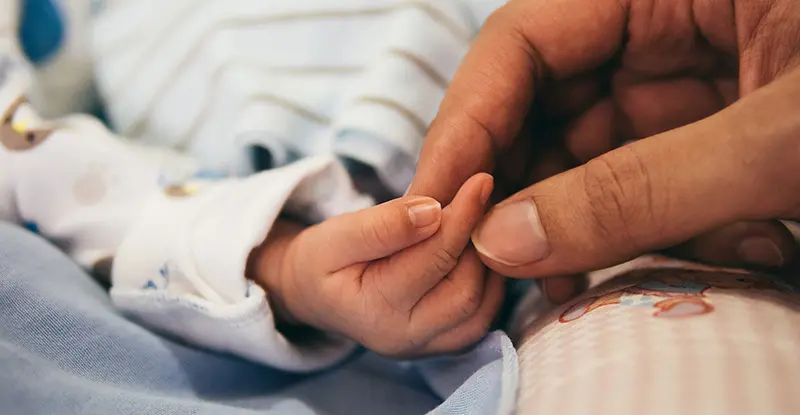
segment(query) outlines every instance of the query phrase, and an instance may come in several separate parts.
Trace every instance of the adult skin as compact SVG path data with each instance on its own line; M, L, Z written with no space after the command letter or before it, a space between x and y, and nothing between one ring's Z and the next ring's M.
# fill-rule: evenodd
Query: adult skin
M780 219L800 219L800 2L787 0L513 0L490 16L450 87L426 139L410 194L432 196L446 205L460 185L477 171L492 172L513 194L494 207L472 237L485 265L507 276L530 278L569 275L618 263L645 252L671 247L679 254L717 264L781 269L792 263L798 247ZM547 285L551 296L567 298L576 289L572 279L558 278Z

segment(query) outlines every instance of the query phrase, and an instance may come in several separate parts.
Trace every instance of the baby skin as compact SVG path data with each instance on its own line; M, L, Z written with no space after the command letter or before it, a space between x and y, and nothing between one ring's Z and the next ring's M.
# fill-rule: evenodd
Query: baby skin
M464 184L451 204L444 208L435 200L427 197L404 197L367 209L333 218L318 225L306 228L290 222L277 223L264 243L251 256L248 266L248 276L263 287L268 294L279 326L309 327L325 332L345 336L380 354L393 357L408 358L459 351L478 341L487 332L503 300L504 286L501 277L489 274L469 244L471 233L482 217L493 186L492 177L486 174L477 174Z

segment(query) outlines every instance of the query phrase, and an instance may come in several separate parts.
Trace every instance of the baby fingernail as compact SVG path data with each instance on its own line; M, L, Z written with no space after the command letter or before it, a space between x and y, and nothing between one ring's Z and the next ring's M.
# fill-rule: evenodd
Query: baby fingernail
M473 244L480 253L493 260L509 266L517 266L539 261L548 256L550 252L550 246L540 219L537 208L533 201L528 199L519 202L500 206L492 210L478 227L473 236Z
M434 199L426 198L422 201L418 201L409 206L408 211L409 217L413 225L418 228L423 228L432 225L440 220L442 208L440 203Z
M762 265L772 267L781 267L784 263L784 257L777 245L770 239L765 237L751 237L743 240L737 248L737 252L742 260L748 263Z

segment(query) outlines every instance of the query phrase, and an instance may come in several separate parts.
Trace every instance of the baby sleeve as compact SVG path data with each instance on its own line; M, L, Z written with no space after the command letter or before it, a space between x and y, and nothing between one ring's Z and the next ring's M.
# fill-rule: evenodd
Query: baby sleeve
M112 269L111 300L127 315L147 327L190 344L235 355L284 370L311 371L330 366L349 354L355 346L349 341L331 336L310 346L290 343L277 329L265 291L245 278L245 266L251 251L262 243L281 211L287 210L313 221L370 205L373 201L355 192L343 167L329 157L310 159L282 168L240 179L207 177L189 159L159 149L142 147L114 136L95 119L78 115L56 121L43 121L25 98L27 76L8 67L3 74L0 92L0 218L19 223L44 236L87 269Z

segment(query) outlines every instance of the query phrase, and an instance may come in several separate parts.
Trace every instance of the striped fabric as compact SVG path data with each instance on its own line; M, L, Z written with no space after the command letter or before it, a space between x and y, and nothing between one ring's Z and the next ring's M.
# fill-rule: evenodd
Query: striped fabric
M17 0L0 0L0 8L3 12L0 15L0 39L10 39L15 37L14 34L17 24L15 16L19 13L19 5Z
M502 4L503 0L346 0L241 0L229 1L207 0L114 0L96 8L92 33L96 75L112 123L125 135L143 138L146 142L185 149L198 158L206 168L229 172L248 173L239 164L251 144L268 148L276 165L286 164L297 157L333 153L352 158L376 168L381 179L395 193L402 193L410 180L423 139L447 87L487 11Z

